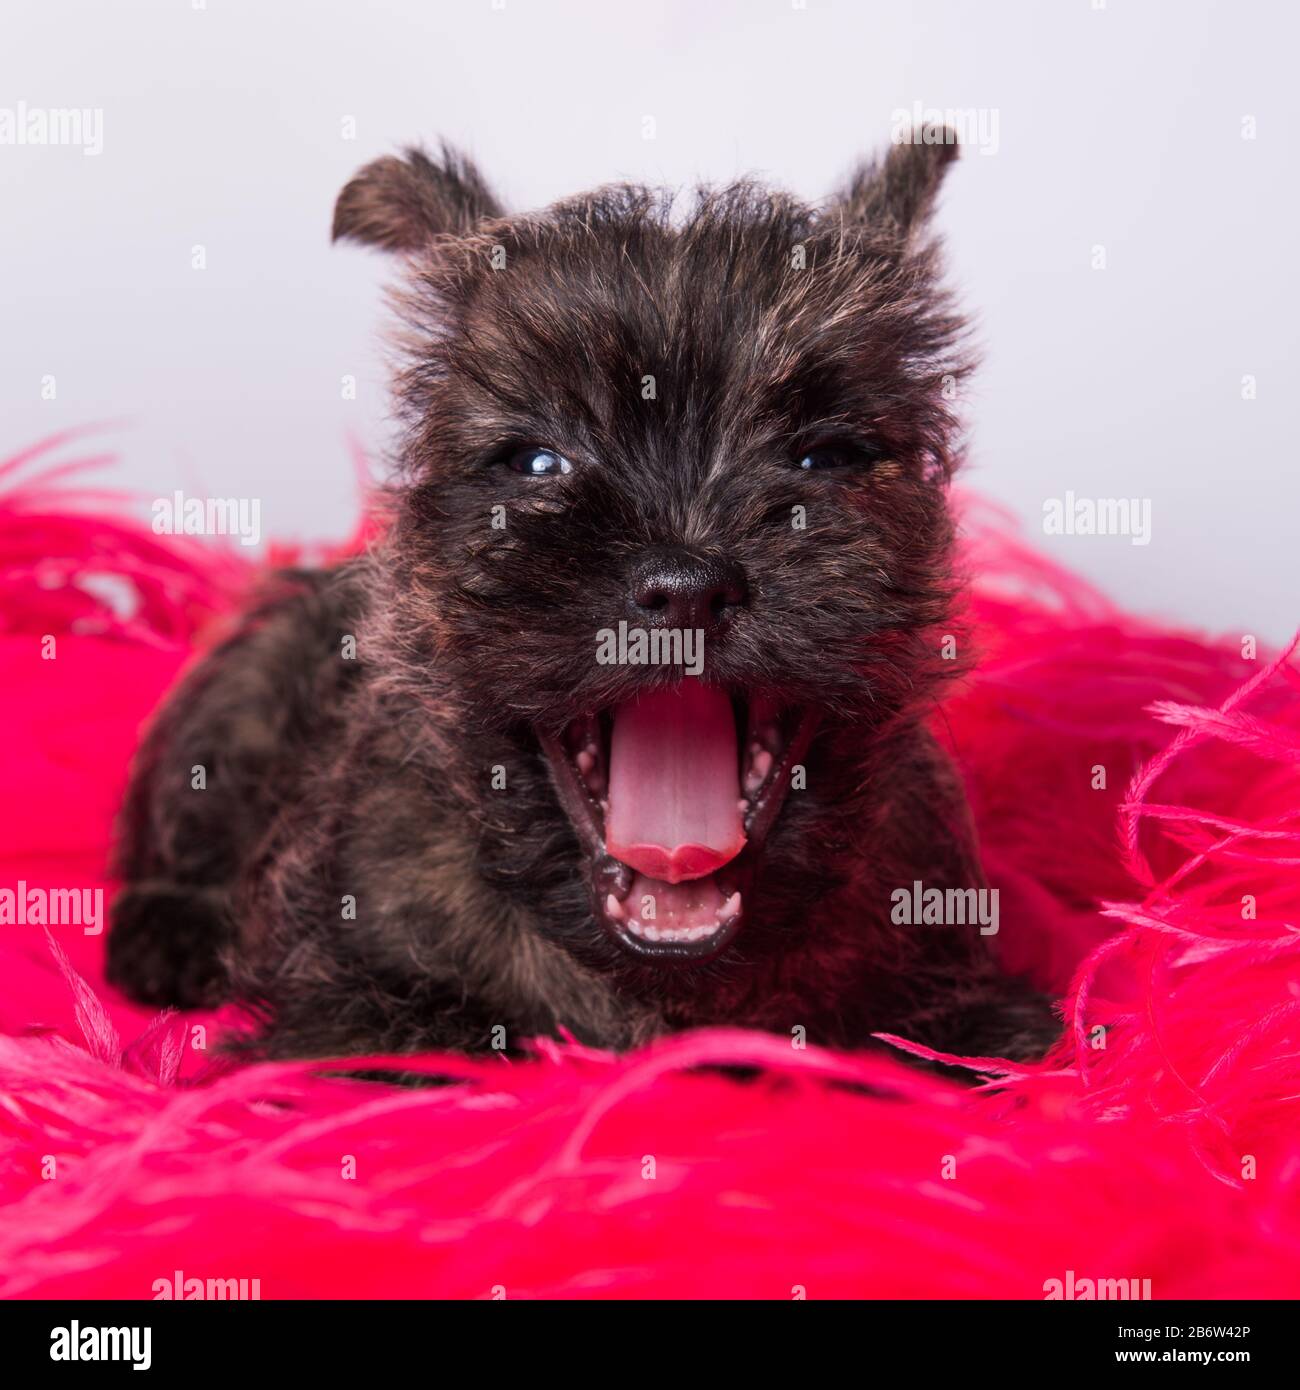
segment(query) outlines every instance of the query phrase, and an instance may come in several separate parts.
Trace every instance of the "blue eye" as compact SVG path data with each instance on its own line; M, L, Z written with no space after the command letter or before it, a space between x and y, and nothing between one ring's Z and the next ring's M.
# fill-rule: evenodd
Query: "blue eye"
M572 465L569 460L551 450L530 446L518 450L507 458L508 466L514 471L532 477L545 477L571 473Z
M797 457L797 466L803 471L821 471L841 469L867 469L883 455L875 447L846 444L828 444L813 447Z

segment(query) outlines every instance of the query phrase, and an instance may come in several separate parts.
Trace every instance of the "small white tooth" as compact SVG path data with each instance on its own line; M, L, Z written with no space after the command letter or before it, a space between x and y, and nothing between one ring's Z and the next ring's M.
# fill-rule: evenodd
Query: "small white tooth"
M590 773L595 764L595 759L593 754L589 751L585 749L578 753L575 760L579 771L585 777Z
M772 768L773 760L771 753L762 749L755 757L752 765L753 771L757 773L761 781L766 779Z
M627 914L623 905L614 894L610 893L605 900L605 911L612 920L621 921L626 919Z
M721 925L739 913L742 903L741 893L737 891L732 894L717 912L717 920Z

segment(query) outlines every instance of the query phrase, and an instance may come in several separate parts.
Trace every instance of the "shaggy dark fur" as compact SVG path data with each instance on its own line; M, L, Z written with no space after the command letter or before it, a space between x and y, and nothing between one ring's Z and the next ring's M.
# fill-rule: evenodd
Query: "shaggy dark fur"
M955 460L951 386L962 375L961 324L940 289L924 223L953 144L898 144L821 211L748 183L701 193L688 209L642 187L612 186L536 214L506 217L473 166L450 153L381 160L363 169L338 198L334 234L403 252L399 405L405 429L388 531L373 552L329 572L294 574L177 688L147 734L123 814L109 978L139 1000L192 1006L237 994L259 1013L261 1051L276 1056L507 1046L565 1029L587 1044L621 1048L686 1025L742 1024L850 1047L885 1029L955 1052L1041 1054L1056 1031L1047 1002L999 973L978 927L895 925L890 893L909 885L978 887L983 881L960 782L925 729L950 663L940 653L955 618L947 482ZM747 860L743 929L713 960L682 964L633 955L608 930L598 904L622 870L583 839L540 742L680 671L595 663L596 631L647 609L628 595L648 554L686 573L740 577L710 616L705 678L744 698L759 692L821 719L804 755L807 789L791 790L763 846ZM524 445L543 446L574 464L564 475L527 477L504 463ZM815 448L827 468L797 466Z

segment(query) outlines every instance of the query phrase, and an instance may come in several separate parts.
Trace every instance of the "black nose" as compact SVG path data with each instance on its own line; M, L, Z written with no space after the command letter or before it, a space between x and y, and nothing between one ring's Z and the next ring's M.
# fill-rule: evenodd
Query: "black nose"
M749 597L744 569L735 562L700 556L680 548L663 548L645 552L632 571L629 593L630 605L639 620L652 626L682 629L701 629L710 635L717 635Z

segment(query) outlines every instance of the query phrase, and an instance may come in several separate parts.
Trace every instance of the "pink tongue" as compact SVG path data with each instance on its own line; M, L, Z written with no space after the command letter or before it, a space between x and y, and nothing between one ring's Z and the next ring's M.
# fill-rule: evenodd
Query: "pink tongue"
M645 875L673 884L707 875L736 856L745 844L740 809L737 732L731 702L724 693L690 678L672 690L652 692L615 710L611 738L606 847L610 854Z

